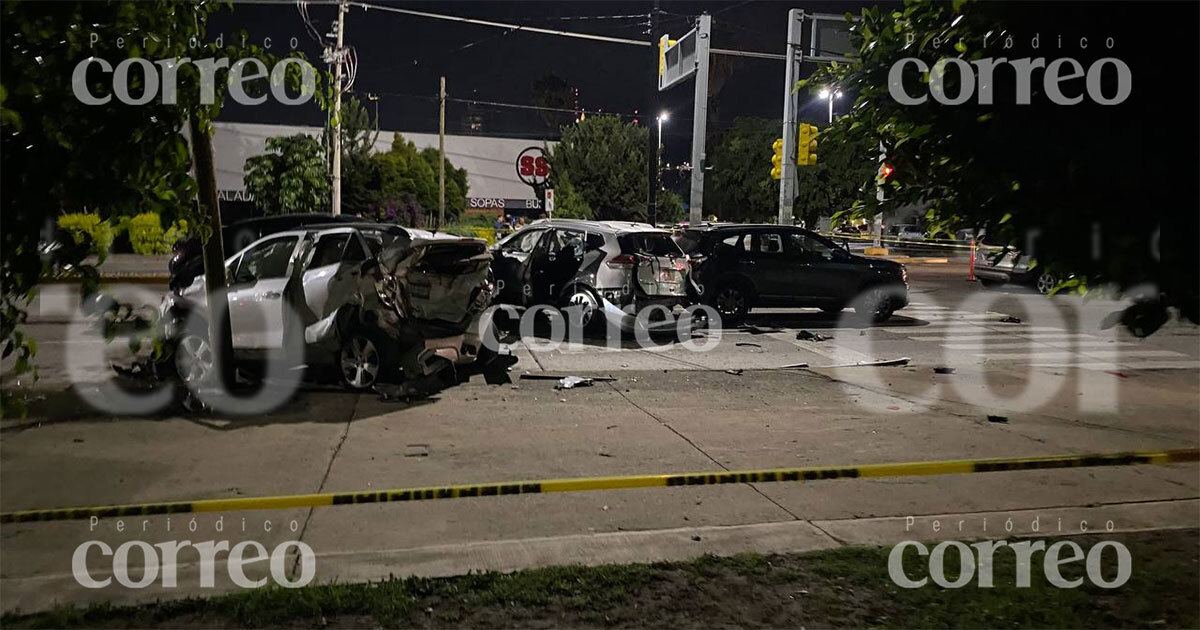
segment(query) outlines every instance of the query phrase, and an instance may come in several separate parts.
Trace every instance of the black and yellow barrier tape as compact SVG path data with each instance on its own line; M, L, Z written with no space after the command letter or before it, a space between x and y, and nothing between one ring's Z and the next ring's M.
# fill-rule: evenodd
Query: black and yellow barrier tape
M973 459L845 466L815 467L677 474L581 478L395 489L378 491L344 492L200 500L17 511L0 514L0 523L69 520L171 514L300 508L343 505L496 496L641 488L749 483L792 482L856 478L915 476L1069 468L1163 464L1200 461L1200 448L1176 450L1020 458Z

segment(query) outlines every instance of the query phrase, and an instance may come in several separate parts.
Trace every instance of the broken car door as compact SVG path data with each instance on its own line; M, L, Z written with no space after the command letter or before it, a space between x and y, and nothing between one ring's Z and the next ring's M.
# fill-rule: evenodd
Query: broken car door
M493 273L498 285L500 303L519 305L525 304L525 277L530 256L539 239L545 232L545 228L534 228L519 232L503 242L497 249L493 262Z
M234 271L228 299L234 348L268 348L281 347L283 338L283 310L285 306L283 295L291 262L299 241L299 236L291 235L272 238L261 242L245 252L240 258Z

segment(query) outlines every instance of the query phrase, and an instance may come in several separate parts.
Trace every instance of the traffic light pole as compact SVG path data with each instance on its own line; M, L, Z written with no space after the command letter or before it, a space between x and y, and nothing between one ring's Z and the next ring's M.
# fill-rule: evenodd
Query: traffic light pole
M650 115L654 116L658 123L659 135L657 144L651 134L647 133L647 176L648 180L647 217L651 225L657 225L657 196L660 185L658 164L661 147L661 126L659 100L657 86L659 67L659 52L657 48L658 29L657 24L659 8L659 1L655 0L649 19L649 33L654 53L652 66L651 85L649 90L647 107L645 111L648 122Z
M788 15L787 44L786 49L782 136L783 142L780 187L778 225L794 225L793 208L795 196L797 141L797 125L798 93L796 86L800 73L800 66L803 56L801 48L801 31L804 12L798 9L791 9Z
M689 219L689 225L696 225L702 221L705 162L706 122L708 103L709 64L711 16L703 13L699 18L696 43L697 67L695 74L695 91L693 125L693 140Z

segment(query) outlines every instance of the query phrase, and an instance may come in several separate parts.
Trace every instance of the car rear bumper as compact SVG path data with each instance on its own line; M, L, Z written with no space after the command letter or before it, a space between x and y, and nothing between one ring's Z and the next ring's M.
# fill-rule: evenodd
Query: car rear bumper
M684 330L689 330L695 326L694 319L685 307L691 302L684 296L671 296L670 297L637 299L621 308L607 299L603 299L603 314L608 323L625 332L633 332L643 330L651 333L677 331L682 325Z

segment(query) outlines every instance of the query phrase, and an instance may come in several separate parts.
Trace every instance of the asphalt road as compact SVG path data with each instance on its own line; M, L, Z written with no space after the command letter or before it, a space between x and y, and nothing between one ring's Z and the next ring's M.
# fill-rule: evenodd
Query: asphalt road
M543 337L514 343L510 383L488 384L479 376L424 401L400 402L313 385L273 413L236 417L168 412L150 417L102 417L79 400L94 384L69 389L67 360L76 361L94 342L72 340L53 300L28 328L40 343L42 380L28 418L0 423L0 510L371 489L528 479L744 469L1193 447L1200 445L1200 409L1196 406L1200 342L1195 326L1173 323L1144 341L1098 325L1119 303L980 289L958 264L915 264L910 267L911 305L883 324L860 327L816 311L776 310L751 314L753 328L713 331L690 342L715 346L702 352L666 341L645 349L628 339L612 349L593 339L551 347ZM256 540L270 548L285 540L301 540L316 550L318 579L372 579L394 574L439 574L555 563L661 559L705 552L782 549L864 540L850 533L871 526L879 541L905 535L905 517L959 516L970 525L986 517L1078 521L1080 511L1122 527L1163 526L1151 513L1194 521L1200 485L1194 464L1163 467L1038 471L897 479L859 479L800 484L752 484L471 499L455 501L200 515L194 533L183 516L129 519L118 531L116 520L10 525L0 530L0 587L4 609L40 607L52 601L133 600L211 591L197 586L194 564L182 559L181 587L82 589L71 575L72 553L83 541L176 540ZM551 381L521 379L525 373L614 376L616 381L563 391ZM94 553L95 576L113 568ZM872 367L870 361L908 359L904 365ZM823 341L796 338L802 331L832 337ZM85 373L102 379L103 365Z

